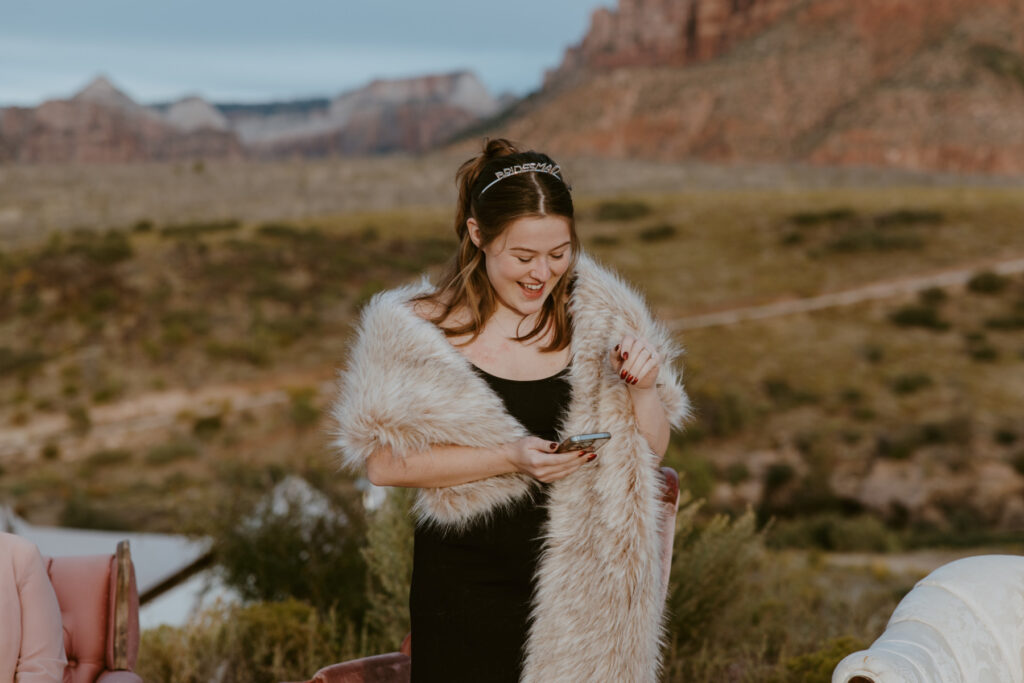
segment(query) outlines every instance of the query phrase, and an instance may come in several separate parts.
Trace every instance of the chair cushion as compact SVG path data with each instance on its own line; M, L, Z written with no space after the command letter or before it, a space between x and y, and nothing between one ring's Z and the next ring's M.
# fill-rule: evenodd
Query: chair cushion
M64 631L64 644L68 662L65 672L65 683L93 683L101 672L107 668L107 649L111 596L110 589L111 555L49 558L48 572L60 605Z

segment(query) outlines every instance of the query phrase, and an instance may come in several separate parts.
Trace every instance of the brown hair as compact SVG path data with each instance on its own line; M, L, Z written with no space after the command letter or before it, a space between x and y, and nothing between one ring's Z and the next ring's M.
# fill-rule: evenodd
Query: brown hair
M481 153L463 163L456 174L459 195L455 220L455 230L459 240L457 251L443 274L435 291L418 298L440 304L440 312L429 320L440 326L454 310L466 309L471 317L464 324L442 328L447 337L472 334L470 341L476 338L497 307L497 299L485 269L485 256L482 249L501 235L509 225L520 218L554 216L564 218L570 226L571 262L543 304L536 326L527 334L515 337L515 341L527 341L553 327L552 342L541 351L563 350L571 341L571 321L568 311L568 297L571 292L574 267L579 249L579 241L576 233L572 200L568 186L558 174L558 167L547 155L532 151L522 152L506 139L499 138L487 141ZM468 218L475 218L483 241L479 248L472 242L467 224ZM520 171L505 176L506 169L530 164L556 171Z

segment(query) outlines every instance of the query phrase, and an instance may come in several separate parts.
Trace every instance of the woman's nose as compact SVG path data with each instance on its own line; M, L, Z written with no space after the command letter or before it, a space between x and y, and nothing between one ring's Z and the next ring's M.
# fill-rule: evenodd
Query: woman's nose
M544 259L539 259L536 266L531 272L531 276L541 281L545 281L550 278L551 270L546 260Z

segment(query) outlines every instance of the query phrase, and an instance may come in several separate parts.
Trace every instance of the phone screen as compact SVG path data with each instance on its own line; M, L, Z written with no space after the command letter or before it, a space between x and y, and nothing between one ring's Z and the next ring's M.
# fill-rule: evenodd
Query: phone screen
M563 452L582 450L593 452L602 446L611 438L611 434L606 432L600 432L573 436L566 438L559 446L556 452L562 453Z

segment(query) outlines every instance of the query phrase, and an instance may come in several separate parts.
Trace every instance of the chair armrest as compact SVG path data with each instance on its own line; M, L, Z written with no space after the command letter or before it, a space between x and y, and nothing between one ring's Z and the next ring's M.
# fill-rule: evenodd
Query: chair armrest
M143 683L142 679L136 674L130 671L107 671L100 674L95 683Z
M333 665L324 668L316 673L310 683L409 683L411 672L411 658L407 655L400 653L394 652L381 655L372 656Z

